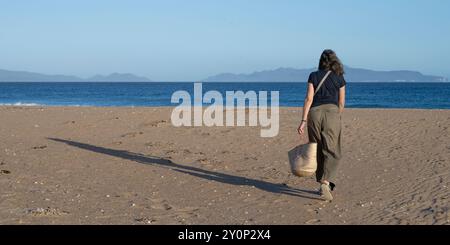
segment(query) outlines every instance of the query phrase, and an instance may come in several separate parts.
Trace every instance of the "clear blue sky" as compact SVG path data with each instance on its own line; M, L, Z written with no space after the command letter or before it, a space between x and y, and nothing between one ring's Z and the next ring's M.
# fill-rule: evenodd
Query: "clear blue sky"
M223 72L245 73L260 70L282 67L307 68L316 66L321 51L325 48L334 48L345 64L351 66L383 70L400 69L416 70L429 74L450 76L450 0L359 0L338 1L264 0L162 0L158 1L116 0L0 0L0 69L23 70L54 74L71 74L83 77L114 72L130 72L161 81L183 81L200 79Z

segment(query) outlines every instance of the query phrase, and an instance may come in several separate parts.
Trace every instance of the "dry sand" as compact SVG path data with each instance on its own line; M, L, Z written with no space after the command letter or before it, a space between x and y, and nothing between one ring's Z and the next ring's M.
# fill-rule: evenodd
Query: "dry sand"
M343 116L344 138L344 155L339 172L335 200L330 203L322 201L317 193L318 186L313 178L296 178L289 173L287 151L302 142L296 132L301 108L281 108L281 129L278 138L259 138L260 127L173 128L170 122L171 108L112 108L0 107L0 224L450 224L450 110L347 110Z

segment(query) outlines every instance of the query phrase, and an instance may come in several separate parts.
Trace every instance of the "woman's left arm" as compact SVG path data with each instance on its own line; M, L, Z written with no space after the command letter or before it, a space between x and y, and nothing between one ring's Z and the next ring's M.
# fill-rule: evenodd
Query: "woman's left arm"
M314 87L312 83L308 83L308 87L307 92L304 103L302 120L298 128L298 133L301 135L303 135L305 131L304 129L306 125L307 120L310 109L313 102L314 92Z
M346 93L345 90L345 86L344 86L339 89L339 111L341 114L344 110L345 106L345 97Z

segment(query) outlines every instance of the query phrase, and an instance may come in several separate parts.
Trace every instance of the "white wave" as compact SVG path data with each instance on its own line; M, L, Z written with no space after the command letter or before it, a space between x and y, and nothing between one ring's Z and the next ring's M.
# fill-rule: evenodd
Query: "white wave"
M42 104L32 103L26 103L18 102L16 103L0 103L0 106L43 106Z
M15 103L0 103L0 106L14 106L33 107L129 107L134 108L137 106L133 105L120 106L118 105L106 105L86 104L45 104L31 103L17 102Z

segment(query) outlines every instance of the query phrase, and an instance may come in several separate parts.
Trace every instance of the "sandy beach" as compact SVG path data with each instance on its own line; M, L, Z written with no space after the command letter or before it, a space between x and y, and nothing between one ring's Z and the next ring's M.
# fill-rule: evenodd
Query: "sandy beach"
M287 153L291 148L306 141L306 137L300 139L296 132L302 108L281 108L280 113L280 135L273 138L260 138L260 127L172 127L170 120L171 108L29 107L12 107L2 106L0 112L0 224L450 224L450 110L411 110L347 109L343 117L344 141L344 157L341 164L333 203L323 202L317 192L318 185L313 178L299 178L290 174Z

